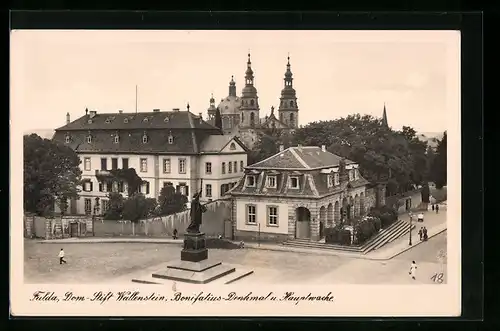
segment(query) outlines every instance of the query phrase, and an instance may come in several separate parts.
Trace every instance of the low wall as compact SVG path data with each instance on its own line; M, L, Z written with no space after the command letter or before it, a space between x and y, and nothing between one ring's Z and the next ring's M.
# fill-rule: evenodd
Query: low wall
M96 221L94 225L94 233L96 237L125 236L171 237L175 228L180 236L182 236L190 222L190 211L188 210L182 212L170 215L142 220L136 223L124 220L115 221L111 220L106 220ZM203 215L202 223L200 230L210 237L215 237L219 235L227 237L225 223L226 220L231 218L231 202L226 200L218 200L206 204L207 211Z
M262 242L274 242L272 243L280 242L284 242L290 239L289 238L288 234L266 233L259 233L255 231L249 231L235 230L234 240L237 241Z

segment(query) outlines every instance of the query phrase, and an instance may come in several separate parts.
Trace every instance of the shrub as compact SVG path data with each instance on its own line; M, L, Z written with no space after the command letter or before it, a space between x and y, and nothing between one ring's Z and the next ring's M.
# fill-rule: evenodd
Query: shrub
M393 208L386 206L381 206L383 207L373 208L371 209L368 215L372 217L379 218L381 222L381 228L386 228L392 224L398 219L398 215L396 210Z
M357 244L362 244L371 238L377 233L380 228L380 219L373 217L365 217L356 225L354 229L355 233L356 241Z
M351 245L351 232L338 226L331 228L326 228L325 231L325 242L327 243L334 244L347 245Z

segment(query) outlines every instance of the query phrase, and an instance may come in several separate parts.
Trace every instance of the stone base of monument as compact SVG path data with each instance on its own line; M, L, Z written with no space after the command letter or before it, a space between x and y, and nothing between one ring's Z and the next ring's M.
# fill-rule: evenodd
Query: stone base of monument
M208 249L206 248L205 235L202 233L186 233L184 236L184 246L181 252L181 260L174 261L168 264L166 270L162 270L154 273L149 277L142 279L132 279L133 282L149 284L162 284L162 280L166 280L198 284L205 284L220 279L224 280L224 284L229 284L253 273L253 270L241 270L237 273L235 267L230 265L224 264L220 261L215 261L208 258ZM224 277L226 276L234 274L234 277Z

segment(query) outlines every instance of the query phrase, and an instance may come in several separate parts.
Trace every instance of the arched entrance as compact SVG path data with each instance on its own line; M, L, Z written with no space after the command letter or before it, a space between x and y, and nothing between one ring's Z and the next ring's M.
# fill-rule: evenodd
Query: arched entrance
M327 227L333 227L334 223L334 211L332 203L331 202L328 206L327 211Z
M319 236L321 240L324 236L324 230L326 226L327 212L326 208L323 205L320 209L320 217L319 232Z
M298 239L310 239L311 235L311 229L310 231L311 225L311 215L309 209L308 209L304 207L298 207L296 210L296 216L295 237Z

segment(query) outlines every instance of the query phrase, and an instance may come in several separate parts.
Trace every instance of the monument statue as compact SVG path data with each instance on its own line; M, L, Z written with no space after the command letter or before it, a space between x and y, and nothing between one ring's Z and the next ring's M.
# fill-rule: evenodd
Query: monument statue
M194 194L191 202L190 219L191 221L189 225L186 230L189 233L200 233L200 228L202 221L202 214L207 210L205 206L201 204L199 200L202 190L202 181L200 191Z

